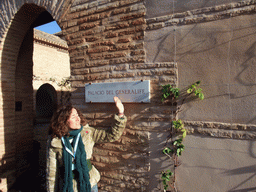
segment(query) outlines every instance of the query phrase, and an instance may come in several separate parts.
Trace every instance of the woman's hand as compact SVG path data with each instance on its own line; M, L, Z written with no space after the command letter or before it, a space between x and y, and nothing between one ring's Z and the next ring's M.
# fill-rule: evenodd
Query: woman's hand
M114 99L114 101L119 112L119 114L123 114L124 112L124 107L121 101L118 97L115 96Z

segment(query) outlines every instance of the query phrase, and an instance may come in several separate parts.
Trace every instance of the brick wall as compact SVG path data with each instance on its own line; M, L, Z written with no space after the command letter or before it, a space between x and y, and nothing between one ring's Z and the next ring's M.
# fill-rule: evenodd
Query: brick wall
M113 104L85 104L84 84L91 82L95 83L104 82L114 82L144 80L151 80L151 104L125 104L125 113L128 118L128 124L122 137L116 142L97 145L94 150L93 163L101 173L101 180L99 184L101 191L148 191L149 181L150 159L149 146L149 136L151 132L162 131L162 127L169 121L169 116L175 108L163 107L166 110L162 110L160 99L160 84L165 83L177 84L177 71L176 64L171 62L159 63L149 63L145 62L146 53L144 47L144 35L146 27L144 2L140 0L132 0L128 1L91 1L87 3L84 1L75 1L67 15L60 25L62 28L69 47L72 81L72 103L82 110L88 120L90 125L99 128L108 128L111 124L112 118L112 114L117 112Z

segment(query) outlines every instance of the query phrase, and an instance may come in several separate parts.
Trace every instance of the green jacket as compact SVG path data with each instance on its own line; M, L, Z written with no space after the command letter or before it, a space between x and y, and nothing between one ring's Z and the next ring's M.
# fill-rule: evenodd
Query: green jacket
M114 115L114 122L111 129L105 130L100 130L89 126L88 124L84 126L83 130L81 131L81 135L85 148L87 159L90 159L92 155L94 143L98 143L113 142L120 138L125 128L127 120L125 116L121 119L118 115ZM62 177L59 176L59 171L63 164L62 153L63 147L61 141L62 140L58 138L54 138L50 141L47 162L47 192L59 192L60 187L63 184ZM92 187L99 182L100 178L100 174L96 168L93 166L89 173L91 186ZM78 191L77 188L77 184L75 180L73 180L73 186L74 192Z

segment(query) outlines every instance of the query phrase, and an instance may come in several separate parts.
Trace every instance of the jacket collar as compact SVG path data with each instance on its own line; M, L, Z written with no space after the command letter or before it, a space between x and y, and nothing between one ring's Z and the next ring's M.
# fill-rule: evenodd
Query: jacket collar
M53 138L51 142L51 146L55 148L62 148L62 144L61 139L60 139L56 137L54 138ZM84 127L84 128L88 128L89 126L87 123ZM82 136L82 133L84 129L83 129L81 133Z

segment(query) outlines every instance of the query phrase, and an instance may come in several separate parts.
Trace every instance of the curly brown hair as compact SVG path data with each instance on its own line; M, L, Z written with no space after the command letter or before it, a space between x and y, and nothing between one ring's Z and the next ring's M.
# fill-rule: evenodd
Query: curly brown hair
M67 121L69 118L71 114L73 108L76 109L79 116L81 120L81 125L85 125L87 122L80 110L79 110L71 105L67 105L69 106L63 106L58 109L57 110L53 115L51 120L49 128L49 132L52 136L53 138L56 137L60 138L60 140L62 136L69 135L69 131L70 129Z

